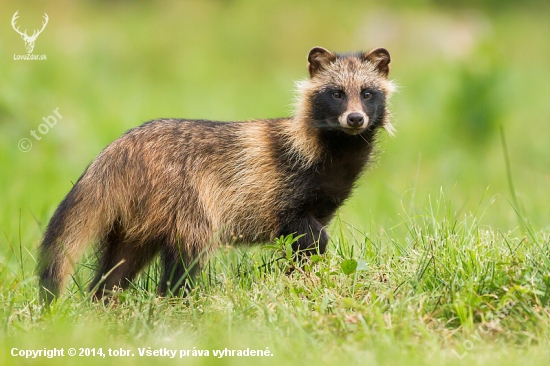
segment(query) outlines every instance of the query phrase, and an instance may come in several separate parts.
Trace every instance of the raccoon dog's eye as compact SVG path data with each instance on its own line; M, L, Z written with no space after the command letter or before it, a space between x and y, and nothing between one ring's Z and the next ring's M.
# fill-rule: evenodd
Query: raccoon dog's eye
M367 91L363 92L362 95L363 99L370 99L372 97L372 93L371 93Z
M342 93L338 91L336 91L332 93L333 98L338 99L342 98Z

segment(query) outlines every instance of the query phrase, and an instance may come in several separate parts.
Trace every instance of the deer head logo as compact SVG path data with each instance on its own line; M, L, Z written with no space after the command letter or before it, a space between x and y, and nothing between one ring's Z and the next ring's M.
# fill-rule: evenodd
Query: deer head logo
M37 36L43 31L47 24L49 19L45 12L44 18L45 20L42 25L42 29L38 30L34 30L32 35L30 36L27 35L26 30L23 32L19 31L19 27L16 27L16 20L19 16L18 15L18 10L13 16L11 23L13 28L17 33L21 35L22 38L25 42L25 46L28 53L32 53L35 43Z

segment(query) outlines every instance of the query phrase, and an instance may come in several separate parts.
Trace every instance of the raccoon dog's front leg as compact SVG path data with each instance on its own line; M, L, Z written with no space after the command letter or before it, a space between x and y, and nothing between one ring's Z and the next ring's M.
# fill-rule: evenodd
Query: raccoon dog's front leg
M318 253L322 254L326 251L326 247L328 242L328 236L324 227L319 221L310 215L306 215L305 217L297 218L288 222L281 231L281 235L285 235L294 234L294 237L302 235L293 245L293 251L301 254L310 255Z

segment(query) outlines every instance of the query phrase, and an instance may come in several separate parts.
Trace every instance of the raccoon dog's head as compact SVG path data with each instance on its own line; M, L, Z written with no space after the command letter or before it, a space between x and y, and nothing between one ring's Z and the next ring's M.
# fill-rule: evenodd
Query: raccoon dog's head
M390 56L388 51L383 48L378 48L368 52L362 52L350 54L337 54L320 47L314 47L308 55L308 68L311 78L299 84L301 99L301 108L306 108L308 116L312 119L315 126L321 129L342 131L351 135L359 134L367 130L372 130L378 127L384 127L391 133L393 129L388 119L389 115L386 110L386 101L395 87L387 78L389 72Z

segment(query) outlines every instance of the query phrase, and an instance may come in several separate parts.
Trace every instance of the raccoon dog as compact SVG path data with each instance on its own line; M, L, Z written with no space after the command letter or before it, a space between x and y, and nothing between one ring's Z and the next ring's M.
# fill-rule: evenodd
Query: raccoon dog
M200 120L162 119L150 121L129 131L106 147L88 167L57 208L46 229L40 251L38 268L42 297L48 302L59 295L74 264L89 244L97 243L101 253L97 272L89 287L99 299L116 287L126 288L144 266L160 253L164 274L159 283L159 293L163 295L187 289L191 280L205 263L209 255L219 244L231 242L254 243L268 242L281 235L304 235L293 245L296 251L324 253L328 240L325 227L350 193L354 184L367 164L380 128L392 131L386 104L394 86L388 79L390 56L387 50L380 48L367 52L338 54L316 46L308 54L309 79L298 83L298 94L295 113L293 117L229 123Z

